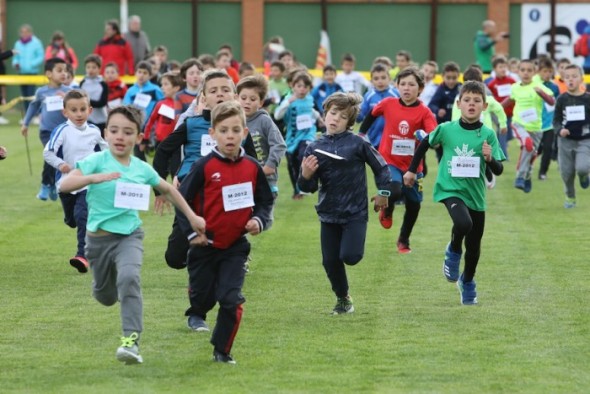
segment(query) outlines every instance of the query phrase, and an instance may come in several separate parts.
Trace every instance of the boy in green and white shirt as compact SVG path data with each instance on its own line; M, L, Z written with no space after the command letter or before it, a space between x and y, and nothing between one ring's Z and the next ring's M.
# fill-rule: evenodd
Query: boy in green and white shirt
M480 121L480 116L487 106L485 87L481 82L469 81L462 86L459 96L458 105L461 111L461 120L441 124L420 144L404 177L404 184L410 188L415 181L417 168L429 147L440 146L443 152L436 181L434 187L434 200L444 203L453 222L452 237L446 249L443 270L445 278L451 282L457 282L461 295L461 302L465 305L477 304L476 284L474 278L479 259L485 221L486 195L485 176L486 166L496 175L500 175L504 169L501 161L506 159L500 148L495 132ZM463 273L459 276L459 272L463 240L465 244L465 264Z
M519 67L519 76L521 81L512 85L510 97L504 100L502 104L505 108L514 103L512 127L514 134L520 142L521 150L517 166L517 175L514 186L526 193L530 192L532 188L531 174L533 161L536 157L538 148L542 138L542 115L544 103L554 105L555 101L552 91L539 82L534 82L535 66L531 60L521 60Z

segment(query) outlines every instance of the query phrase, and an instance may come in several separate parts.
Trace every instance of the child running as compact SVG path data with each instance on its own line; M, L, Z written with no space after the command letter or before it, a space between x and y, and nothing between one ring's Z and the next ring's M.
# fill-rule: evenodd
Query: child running
M205 222L202 217L196 216L177 190L158 176L153 168L132 155L134 147L142 138L141 130L142 120L139 110L130 106L121 106L113 109L108 115L105 133L105 138L109 145L109 149L89 156L76 163L76 167L61 182L60 189L61 193L69 193L87 187L88 216L86 240L86 256L92 269L93 279L93 295L102 305L111 306L120 301L123 337L121 346L116 350L116 359L127 364L143 363L138 346L143 326L143 306L140 282L140 273L143 257L143 242L144 235L137 210L147 210L149 206L149 186L154 187L174 204L186 216L187 224L197 233L202 234L205 230Z
M417 98L424 87L424 83L421 73L415 68L411 67L399 72L396 80L401 98L386 98L376 105L361 126L360 132L363 133L370 128L376 118L382 115L385 120L383 132L379 146L379 152L386 160L392 178L391 191L387 208L379 212L379 219L383 228L390 229L393 224L393 214L395 203L403 197L405 198L405 214L396 245L399 253L404 254L411 253L410 242L410 235L417 220L423 198L422 187L422 164L418 168L418 182L410 187L404 187L402 178L410 163L414 154L417 141L436 128L436 120L432 112Z
M363 258L368 217L367 184L365 162L372 168L379 193L370 200L375 201L374 210L386 209L391 188L389 170L385 161L369 142L354 134L351 130L360 111L359 105L362 100L358 94L338 92L328 97L324 103L324 117L327 132L322 137L308 146L305 152L298 181L299 188L305 192L317 192L319 183L319 203L315 206L321 225L322 263L337 299L332 315L338 315L354 312L353 300L350 295L345 265L356 265Z
M56 169L56 184L58 191L62 175L66 175L75 168L76 163L95 153L97 145L103 150L108 149L108 145L101 136L101 131L98 126L87 123L92 110L88 94L81 90L70 90L63 99L64 107L63 114L68 120L54 129L43 153L45 161ZM87 188L69 193L60 192L59 197L61 201L64 213L64 223L72 228L77 228L77 252L69 261L70 265L77 269L81 273L87 273L89 266L84 252L88 209L86 200Z
M579 89L582 83L583 73L578 65L568 65L563 72L564 79L568 90L557 98L553 123L558 139L558 159L561 176L564 183L565 195L564 207L569 209L576 207L576 196L574 182L576 173L578 174L580 186L586 190L590 185L590 94Z
M416 171L427 150L432 146L441 145L443 154L439 166L438 174L434 187L434 200L445 204L453 223L451 241L447 246L443 266L443 272L446 279L451 282L457 282L463 306L477 304L476 282L474 278L480 255L481 243L484 229L486 202L485 170L487 165L495 175L500 175L503 170L501 161L505 160L494 131L484 125L480 120L481 115L486 106L486 92L483 83L468 80L462 87L459 94L459 106L462 115L460 120L441 124L426 138L422 140L404 177L404 183L408 186L412 186L416 178ZM463 241L465 241L465 264L463 273L459 276L459 272Z
M205 321L207 313L219 302L219 307L216 324L211 340L213 347L213 361L231 364L236 363L230 353L240 324L245 299L241 291L245 276L244 266L250 251L250 245L244 234L256 235L268 228L273 199L265 174L256 159L247 156L241 145L248 131L243 110L235 100L216 105L212 112L210 134L217 144L209 153L194 164L181 184L180 191L193 210L206 220L207 228L197 232L181 211L177 211L178 224L184 237L190 241L191 246L188 253L188 266L191 295L191 309L189 314L193 317L193 327L195 331L208 332L209 328Z

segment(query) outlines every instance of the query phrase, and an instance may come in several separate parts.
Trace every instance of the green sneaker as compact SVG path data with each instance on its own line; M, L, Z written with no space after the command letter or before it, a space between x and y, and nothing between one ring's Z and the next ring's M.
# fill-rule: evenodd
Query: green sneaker
M127 365L140 364L144 361L139 353L139 348L137 342L139 335L134 332L128 337L121 337L122 345L117 349L116 356L117 360L125 363Z
M342 314L353 313L354 311L353 301L351 297L349 295L347 296L342 298L338 297L337 302L332 312L332 315L338 315Z
M576 201L574 198L570 198L566 197L564 204L564 208L568 209L577 207L576 206Z

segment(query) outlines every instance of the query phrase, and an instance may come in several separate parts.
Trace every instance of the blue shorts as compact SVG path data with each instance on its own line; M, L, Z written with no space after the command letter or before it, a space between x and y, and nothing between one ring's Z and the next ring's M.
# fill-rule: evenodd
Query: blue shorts
M404 198L410 201L421 203L423 200L423 173L418 173L413 187L406 187L403 183L403 177L404 173L398 168L389 164L388 166L391 176L392 182L402 183L402 187L401 191Z

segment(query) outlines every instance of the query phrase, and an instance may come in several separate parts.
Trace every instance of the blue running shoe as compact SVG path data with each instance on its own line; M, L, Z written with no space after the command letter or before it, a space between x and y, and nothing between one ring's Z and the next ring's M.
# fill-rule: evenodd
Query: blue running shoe
M532 189L532 180L529 178L524 181L524 187L523 191L526 193L529 193Z
M451 250L451 245L450 242L447 246L445 253L445 257L443 265L443 273L446 279L450 282L457 282L459 275L459 267L462 253L456 253Z
M190 329L197 332L209 332L209 328L207 324L204 319L199 316L194 315L190 315L188 318L187 324Z
M579 181L581 188L586 189L590 186L590 178L588 174L579 177Z
M461 296L461 303L464 305L475 305L478 303L477 300L476 283L474 279L470 282L464 282L462 274L457 283L457 286L460 292Z
M40 200L45 201L49 198L50 190L50 186L49 186L42 184L39 192L36 197Z
M52 201L56 201L58 199L58 195L57 190L55 186L55 185L51 186L50 185L49 193L49 197Z
M517 178L516 179L514 183L514 187L518 189L524 190L525 188L525 182L524 178L519 178L521 177Z
M564 204L564 208L568 209L575 208L576 206L576 201L575 199L566 197Z

